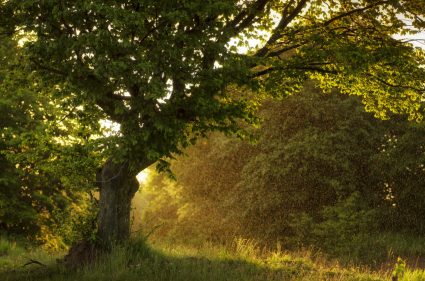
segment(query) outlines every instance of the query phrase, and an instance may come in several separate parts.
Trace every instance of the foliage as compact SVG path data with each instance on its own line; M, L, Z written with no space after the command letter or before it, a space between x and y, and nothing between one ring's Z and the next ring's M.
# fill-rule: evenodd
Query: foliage
M28 68L26 54L9 38L2 35L0 39L3 44L0 53L3 61L0 67L0 123L2 130L0 142L0 156L2 168L0 174L0 231L9 235L22 236L36 242L43 244L52 249L62 248L76 239L80 230L72 229L84 216L91 216L87 192L96 185L89 180L94 170L99 164L100 157L93 152L95 141L90 138L100 131L98 121L88 120L83 108L78 109L70 107L65 99L60 101L57 97L61 91L69 91L66 84L50 84Z
M259 138L256 144L247 144L215 135L208 140L204 140L188 151L189 157L180 159L172 167L178 179L177 189L181 197L178 203L192 218L195 228L211 232L215 229L216 233L210 233L209 238L231 236L237 233L250 236L261 233L261 240L275 241L276 237L289 234L288 224L292 216L304 212L309 216L317 216L324 206L330 206L353 193L361 182L366 184L365 174L359 173L367 158L377 148L370 144L377 141L377 137L368 137L368 133L372 128L373 117L363 114L358 103L351 98L341 98L335 95L330 96L318 94L316 90L306 89L303 94L287 98L281 102L269 102L262 111L262 116L265 120L258 134ZM185 218L182 210L179 217L182 221L186 220L191 221L190 217ZM202 170L201 174L192 172Z
M249 156L249 147L242 147L240 143L217 134L213 134L207 139L201 140L195 146L185 150L189 157L179 157L176 163L172 163L172 169L178 181L171 181L162 175L151 172L151 181L145 184L141 192L142 201L146 202L141 210L142 215L141 228L147 231L157 225L161 226L153 233L152 237L165 237L172 241L181 242L185 241L189 244L201 245L207 240L214 242L225 243L232 240L236 233L236 224L228 221L229 212L234 211L226 203L232 193L232 186L236 184L239 177L239 172L245 161L237 161Z
M398 278L402 278L406 270L406 262L402 259L399 257L398 256L397 262L394 268L392 275L398 279Z
M322 212L322 221L316 224L311 227L312 233L306 236L313 240L312 244L326 252L329 255L339 257L347 261L354 261L373 264L387 259L387 249L388 245L384 245L373 239L368 238L372 232L379 236L379 222L384 220L377 215L377 211L364 206L364 198L361 198L358 193L354 193L343 202L339 202L333 206L325 207ZM370 252L371 247L374 247L374 253Z
M280 101L267 102L261 112L264 122L258 132L253 132L258 138L256 144L243 143L218 135L213 135L187 150L188 157L179 159L171 165L178 179L177 183L165 185L158 181L149 184L149 196L144 211L154 223L166 225L155 236L178 241L193 243L199 240L207 240L224 244L238 236L254 238L260 243L273 244L279 239L285 247L317 247L331 256L345 257L345 261L354 261L374 264L387 259L390 252L406 256L423 254L400 242L405 239L422 233L422 223L408 224L398 219L409 220L415 211L419 217L423 209L418 203L418 193L423 184L423 172L417 170L408 177L401 177L390 171L402 171L409 167L420 167L423 145L417 141L422 135L422 123L411 123L402 118L385 121L374 119L372 115L365 112L357 97L341 97L338 93L322 94L310 84L306 86L303 92ZM382 183L391 178L400 185L394 184L393 190L406 190L405 196L393 192L393 197L389 198L387 187ZM395 239L384 236L388 232L397 233L406 238ZM416 189L406 189L402 181L407 179ZM392 151L412 151L412 153L395 155ZM393 204L399 200L407 200L396 209ZM162 201L167 204L155 204ZM399 216L406 213L404 219Z
M0 256L7 256L17 252L23 252L23 249L22 249L18 246L16 242L13 242L3 238L1 238L0 241Z
M175 183L165 176L160 174L156 174L153 170L149 170L150 175L148 182L144 183L142 190L136 195L133 201L133 212L135 219L139 218L136 223L133 223L133 228L137 231L141 231L147 235L151 232L155 236L164 236L174 229L181 221L178 220L178 209L181 205L180 200L180 190L175 188ZM163 196L157 196L159 192Z
M2 24L10 31L18 30L35 36L24 44L30 55L31 66L46 78L68 83L74 91L61 93L73 105L89 103L100 108L107 118L121 124L121 133L110 146L110 155L130 161L136 169L145 158L154 161L171 156L211 130L219 130L231 133L240 130L238 120L255 121L252 110L257 106L242 95L230 95L229 86L240 85L242 90L263 88L267 93L280 96L296 92L308 78L315 77L324 88L339 87L342 91L362 96L369 109L384 117L389 112L408 113L411 118L420 118L423 87L423 51L390 36L398 33L414 34L423 29L421 4L413 4L408 1L393 1L303 0L282 2L277 0L237 1L107 1L78 2L72 1L27 1L2 1ZM251 48L247 54L237 53L237 47L228 43L232 40L243 47L250 38L264 42L261 47ZM270 37L264 38L261 31L270 31ZM167 164L161 159L160 168L167 169ZM410 20L411 25L402 20L401 16Z
M384 188L385 195L388 200L381 206L383 210L383 216L388 217L385 225L387 229L402 230L400 229L410 230L415 233L420 234L425 230L425 210L423 207L425 203L425 199L423 195L424 170L424 166L425 147L423 142L425 133L424 122L407 124L393 119L387 133L387 139L382 148L382 153L376 155L373 164L373 170L379 178L379 186Z
M316 221L321 219L323 208L333 206L338 202L342 202L358 190L362 196L375 196L368 188L373 185L374 177L368 171L369 156L374 154L379 146L379 122L363 112L357 100L353 98L342 98L335 95L320 95L316 90L307 88L301 96L293 96L274 106L270 105L265 111L265 122L260 139L256 146L259 152L244 165L240 182L233 200L243 202L236 213L245 230L255 234L257 228L268 229L266 239L274 240L278 237L290 236L294 230L287 223L303 213Z
M412 119L422 119L425 70L424 66L424 51L401 39L394 39L393 34L416 34L425 29L423 1L339 0L259 0L251 1L227 0L209 1L199 0L61 1L9 0L0 2L0 25L3 33L21 37L25 56L15 64L28 69L27 75L9 75L3 84L11 90L3 93L20 93L11 97L30 98L32 89L42 97L29 102L25 117L44 121L18 127L19 134L9 129L7 138L19 143L7 147L11 165L5 165L7 170L13 169L14 164L20 164L21 178L34 174L45 178L35 183L17 184L14 175L6 177L13 194L21 190L14 185L30 189L31 197L40 202L37 213L55 208L61 202L74 200L72 191L89 189L100 160L114 167L127 166L129 178L156 161L160 170L169 170L168 160L212 130L242 136L246 134L244 123L256 123L255 110L259 107L258 99L251 99L251 92L281 97L296 93L312 78L327 92L337 88L340 92L360 96L368 109L384 119L392 113L406 114ZM230 232L243 232L254 237L257 227L272 226L264 236L268 239L289 235L292 229L285 223L291 215L304 212L315 220L323 207L344 201L355 191L360 190L361 196L376 194L375 202L379 201L381 192L370 192L364 181L370 174L362 165L376 139L366 128L371 124L367 117L357 115L358 121L347 117L343 108L352 108L351 99L346 99L341 108L326 107L341 119L320 120L322 112L318 111L307 120L308 130L296 131L299 119L290 119L275 131L283 136L284 142L269 147L271 154L258 145L254 149L257 156L242 167L242 179L232 178L236 184L228 191L239 196L232 196L224 204L239 206L239 210L225 216L225 206L210 216L239 222ZM123 196L111 210L125 210L112 221L118 226L104 227L113 235L126 226L130 196ZM89 135L98 131L99 121L105 118L120 125L119 133L95 141ZM283 112L293 112L302 119L307 113L288 106ZM21 211L22 217L34 218L35 212L31 208ZM42 181L55 188L52 192L40 191ZM249 47L249 40L259 40L261 47ZM74 177L61 177L63 168L70 172ZM244 148L230 146L236 151L251 153ZM238 46L248 48L246 54L238 50ZM189 195L199 199L199 191ZM347 137L350 129L356 133ZM128 232L119 231L125 238ZM259 186L251 185L258 179ZM270 137L280 137L272 132ZM37 150L27 149L37 145Z

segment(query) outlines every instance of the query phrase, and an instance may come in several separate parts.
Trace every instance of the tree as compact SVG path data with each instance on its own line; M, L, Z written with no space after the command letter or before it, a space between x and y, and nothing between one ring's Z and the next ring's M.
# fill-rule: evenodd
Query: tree
M259 114L265 121L256 133L259 137L255 144L249 144L227 138L221 135L214 135L186 150L189 157L177 159L172 165L180 184L173 189L160 182L153 182L152 190L157 190L158 198L166 197L168 190L173 190L179 197L162 208L177 204L178 224L175 228L186 237L186 229L194 228L191 233L204 232L209 239L216 237L221 241L227 241L234 235L258 239L265 243L296 236L292 225L292 219L299 220L302 216L320 221L321 213L326 207L332 207L348 198L354 193L358 193L367 206L374 197L383 202L385 196L376 189L377 180L372 170L372 160L385 140L385 127L383 123L364 111L358 98L342 96L336 93L324 94L310 85L305 87L302 93L288 97L280 101L270 101L264 104ZM163 219L165 212L158 211L154 201L160 200L155 197L146 209L151 220L157 216ZM192 172L202 170L202 174Z
M272 100L265 103L258 114L265 120L256 132L258 139L256 143L252 144L229 138L221 134L214 134L185 150L187 157L178 157L171 165L179 183L170 184L157 174L142 193L144 199L143 226L148 230L160 225L154 236L189 243L208 240L225 244L237 237L251 238L274 248L276 241L283 241L284 247L314 246L329 254L356 258L365 253L370 253L370 245L376 247L376 257L385 258L389 245L382 242L383 236L408 232L417 235L423 233L425 208L423 190L425 185L423 165L424 145L424 122L408 122L405 117L395 116L390 120L380 120L365 112L359 97L347 97L337 93L323 94L309 83L300 94L290 96L280 101Z
M1 161L0 184L0 232L11 235L24 237L41 243L48 242L50 247L63 246L56 242L71 242L75 232L71 229L76 219L81 219L82 214L86 213L89 206L86 202L88 194L95 184L91 176L99 163L99 157L89 149L97 142L91 138L100 133L98 121L85 118L85 113L67 104L67 100L59 100L55 98L59 92L68 90L65 84L50 84L28 68L25 54L21 52L15 41L1 33L0 38L0 125L2 129L0 139L0 157ZM95 112L91 111L91 119Z
M11 32L22 32L35 35L35 39L27 41L24 47L29 54L32 66L49 81L70 84L74 90L71 100L76 106L82 102L93 107L100 108L108 119L120 124L120 133L109 147L109 158L98 177L101 183L100 196L99 235L102 241L123 240L129 237L130 203L139 185L133 176L158 160L161 169L167 169L167 159L211 130L219 130L229 133L239 132L239 120L251 122L255 119L252 111L256 107L243 95L232 94L228 87L236 85L243 91L263 89L271 94L282 95L296 92L307 78L318 79L323 87L338 87L343 92L361 95L369 109L383 116L388 112L408 112L411 118L420 117L423 89L423 51L390 36L397 33L414 33L425 28L423 7L424 1L366 0L357 1L341 0L300 0L206 1L202 0L90 1L24 1L10 0L1 2L1 22ZM255 38L263 42L259 48L251 47L248 53L242 54L230 42L235 40L241 44Z
M242 176L237 188L235 197L247 203L240 207L239 218L250 232L255 236L257 227L268 229L266 235L270 242L279 237L294 236L294 231L291 225L292 218L299 220L300 216L304 215L314 219L319 219L324 208L345 200L355 192L360 192L362 199L380 195L369 192L376 179L370 172L370 157L377 152L382 142L384 129L381 123L362 110L359 100L354 97L346 97L335 94L324 94L313 88L307 87L301 95L288 97L284 102L275 104L265 111L265 117L268 121L262 129L263 133L257 146L258 153L248 161L241 171ZM254 218L255 222L248 222Z

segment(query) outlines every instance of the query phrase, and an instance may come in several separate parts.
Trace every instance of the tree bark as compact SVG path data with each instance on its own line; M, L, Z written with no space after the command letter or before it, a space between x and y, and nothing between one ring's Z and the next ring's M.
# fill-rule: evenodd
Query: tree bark
M68 269L75 269L85 264L88 264L94 261L106 250L114 243L118 243L123 242L130 238L130 221L131 203L133 198L139 187L139 184L136 178L137 173L151 165L155 161L144 160L139 163L138 169L132 170L130 169L128 161L119 163L115 162L110 158L97 174L97 182L100 189L98 224L98 228L97 237L100 239L95 243L89 240L80 241L71 247L63 262Z
M116 163L110 158L104 165L98 177L98 181L100 185L99 214L98 219L98 237L103 245L109 245L112 243L126 241L130 236L130 221L131 203L133 198L139 187L139 184L136 178L137 172L131 170L129 166L128 162L120 163ZM141 165L140 171L152 164L147 161Z

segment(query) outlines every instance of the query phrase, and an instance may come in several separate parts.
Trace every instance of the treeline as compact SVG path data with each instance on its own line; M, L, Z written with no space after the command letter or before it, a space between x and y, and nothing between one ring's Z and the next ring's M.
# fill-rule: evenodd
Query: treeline
M380 258L389 251L387 242L382 240L385 233L421 236L425 229L425 153L425 130L423 122L410 122L401 116L394 116L389 120L380 120L365 111L359 98L335 93L324 94L310 83L300 94L287 97L280 101L269 101L262 107L261 116L264 121L260 129L252 131L257 138L255 143L247 143L218 134L214 134L187 150L187 157L180 157L171 165L178 182L169 181L165 176L155 175L143 190L143 199L146 204L143 208L143 228L147 230L158 228L153 234L158 238L193 243L209 240L218 243L227 243L235 237L249 238L273 247L278 241L287 248L314 247L332 255Z

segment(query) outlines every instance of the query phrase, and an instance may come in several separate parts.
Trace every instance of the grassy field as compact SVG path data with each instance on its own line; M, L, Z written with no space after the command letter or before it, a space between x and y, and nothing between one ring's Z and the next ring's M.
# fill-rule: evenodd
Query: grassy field
M232 250L209 245L197 248L191 248L180 246L152 245L148 247L143 241L132 241L129 245L116 247L112 254L104 257L96 263L76 271L69 271L56 261L61 255L50 255L40 249L31 251L23 249L16 244L0 239L0 281L48 280L57 281L67 280L92 281L96 280L127 281L163 281L167 280L180 281L193 281L197 280L206 281L243 280L251 281L280 280L341 280L391 280L391 272L371 272L366 269L351 267L342 267L335 262L331 263L318 256L313 256L307 252L294 254L277 249L273 251L260 251L252 242L245 240L237 240ZM425 280L425 272L404 270L404 275L400 280L406 281ZM40 263L34 263L23 266L32 260Z

